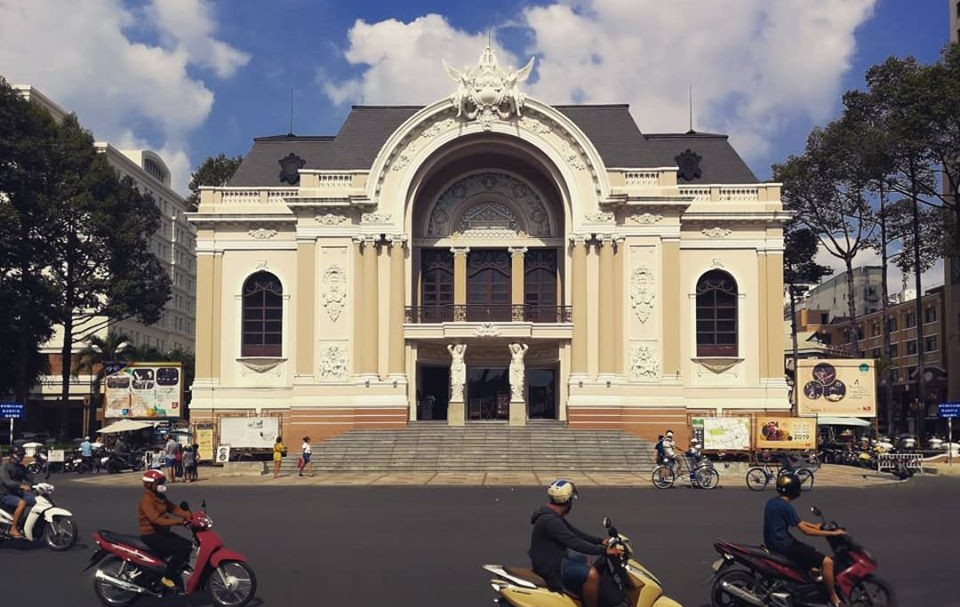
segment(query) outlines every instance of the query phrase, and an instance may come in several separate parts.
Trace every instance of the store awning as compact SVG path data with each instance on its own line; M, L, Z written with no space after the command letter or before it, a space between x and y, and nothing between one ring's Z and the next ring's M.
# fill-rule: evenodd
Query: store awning
M873 426L871 422L862 418L822 416L818 416L817 421L818 425L831 425L842 426L865 427Z
M102 434L107 433L115 433L141 430L153 427L154 424L124 419L108 425L96 432Z

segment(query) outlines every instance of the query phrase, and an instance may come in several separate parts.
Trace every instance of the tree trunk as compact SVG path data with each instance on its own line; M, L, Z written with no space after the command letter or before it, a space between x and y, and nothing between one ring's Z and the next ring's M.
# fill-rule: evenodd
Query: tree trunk
M788 287L791 315L792 349L793 375L792 398L791 404L792 408L792 414L796 415L798 407L798 383L799 379L798 364L798 347L796 297L794 285L790 284Z
M922 285L920 255L920 236L919 201L915 191L912 196L913 228L913 246L914 276L916 293L915 308L916 324L915 322L917 365L916 369L917 379L917 388L916 397L919 404L916 413L916 432L918 440L922 440L922 426L925 415L925 392L923 346Z
M851 257L845 258L847 291L850 338L850 353L853 358L861 358L861 353L858 336L857 323L857 315L855 301L855 295L854 278Z
M72 357L73 320L72 314L66 316L63 326L63 342L61 350L61 392L60 415L60 437L63 441L69 439L70 382Z
M889 327L889 294L887 269L888 265L888 246L886 229L885 202L883 187L881 184L880 189L880 213L882 276L881 287L882 358L886 362L881 377L884 392L885 412L887 423L887 433L891 435L895 433L894 420L893 383L891 379L891 371L893 367L893 359L891 349L891 339Z

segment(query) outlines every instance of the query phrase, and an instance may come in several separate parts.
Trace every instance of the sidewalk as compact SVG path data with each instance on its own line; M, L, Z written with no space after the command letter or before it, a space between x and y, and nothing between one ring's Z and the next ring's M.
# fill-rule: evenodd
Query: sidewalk
M271 474L261 475L252 474L240 475L215 467L205 467L200 470L200 485L245 486L466 486L482 487L523 486L545 486L557 478L566 478L581 486L651 488L650 474L615 473L570 471L410 472L319 472L308 478L285 473L275 480ZM825 465L815 474L815 487L871 487L899 483L892 475L848 466ZM75 479L81 483L111 486L137 486L141 483L139 472L85 476ZM721 475L720 489L746 489L744 478L745 466L719 463L716 468ZM956 465L956 473L960 475L960 465Z

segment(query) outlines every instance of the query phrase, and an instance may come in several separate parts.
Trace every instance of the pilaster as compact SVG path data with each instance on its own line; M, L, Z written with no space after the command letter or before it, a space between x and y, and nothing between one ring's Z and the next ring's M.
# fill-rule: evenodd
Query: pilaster
M587 362L587 294L586 271L586 235L570 235L572 264L572 334L571 338L572 346L571 376L586 376L588 371Z
M363 273L362 325L361 329L362 359L361 374L368 377L379 378L379 350L378 346L379 332L379 322L378 305L379 301L378 256L377 244L379 240L378 236L365 235L362 243Z
M315 333L316 245L316 241L299 241L297 245L297 282L296 315L296 376L313 376L316 367L314 359L315 347Z
M603 235L598 237L599 259L599 282L602 290L599 294L599 321L598 376L607 378L615 373L615 365L614 340L620 337L614 335L615 298L612 286L614 282L614 240L612 235Z
M387 241L390 247L390 311L388 377L398 378L406 381L405 368L405 342L403 329L404 313L404 293L405 247L406 235L387 235Z
M467 256L470 250L469 247L453 247L449 250L454 254L454 305L465 305L467 301Z
M512 266L511 267L512 289L512 304L516 306L525 304L525 296L524 289L525 285L524 262L524 257L528 247L510 247L509 251L511 255Z

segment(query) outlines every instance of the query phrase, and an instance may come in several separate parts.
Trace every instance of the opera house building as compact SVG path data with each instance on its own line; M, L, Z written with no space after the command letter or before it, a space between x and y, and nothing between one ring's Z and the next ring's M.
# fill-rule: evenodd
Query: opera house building
M530 69L502 69L488 48L474 68L450 71L452 95L427 106L355 106L335 136L273 136L258 138L227 187L204 188L199 209L189 220L197 227L197 367L191 407L191 422L213 422L225 415L279 415L284 435L320 439L351 429L394 429L415 423L524 425L549 420L580 428L620 429L651 438L668 427L685 429L688 416L790 410L783 366L782 264L784 215L778 184L760 183L722 134L642 134L625 105L549 105L524 95L520 88Z

